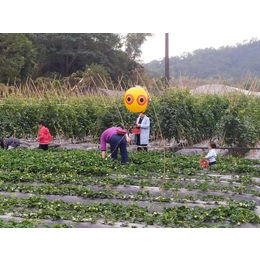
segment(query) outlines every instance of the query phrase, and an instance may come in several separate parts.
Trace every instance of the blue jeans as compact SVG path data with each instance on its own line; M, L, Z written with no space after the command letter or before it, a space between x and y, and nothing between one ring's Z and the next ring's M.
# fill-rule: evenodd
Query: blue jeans
M114 159L117 160L118 147L119 149L120 147L121 159L122 163L126 163L129 162L128 154L127 150L127 146L126 137L118 134L114 134L110 139L110 146L112 155L110 156Z

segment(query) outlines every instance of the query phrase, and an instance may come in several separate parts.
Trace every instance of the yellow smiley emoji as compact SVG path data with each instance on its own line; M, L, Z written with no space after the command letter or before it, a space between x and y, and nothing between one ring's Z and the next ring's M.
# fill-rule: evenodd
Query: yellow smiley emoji
M146 90L141 87L132 87L134 88L130 88L125 94L125 105L128 110L132 112L137 113L145 112L147 108L148 104L148 95L146 91Z

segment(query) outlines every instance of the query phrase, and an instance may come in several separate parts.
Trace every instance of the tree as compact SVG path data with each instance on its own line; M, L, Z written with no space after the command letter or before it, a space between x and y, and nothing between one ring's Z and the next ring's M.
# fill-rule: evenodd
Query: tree
M45 77L46 78L58 78L67 77L77 72L81 73L85 71L85 67L94 64L102 66L114 82L123 79L126 83L133 78L134 73L137 68L142 71L143 67L138 60L141 54L140 48L142 44L150 34L128 34L126 43L128 52L122 50L124 42L121 34L109 33L38 33L34 34L0 34L0 81L5 83L9 80L13 82L15 78L23 80L30 76L34 79Z
M4 33L0 35L0 82L7 83L8 81L12 83L15 79L20 80L24 80L31 75L35 62L34 63L35 55L35 51L33 47L32 42L28 40L24 33L14 34L10 34Z
M147 37L149 37L153 35L150 33L129 33L126 35L126 39L125 43L126 47L126 52L129 58L135 60L139 58L140 58L141 54L142 54L141 47L143 44L147 39Z
M65 77L78 70L83 69L87 65L94 63L109 65L108 55L115 50L119 49L121 46L120 38L118 34L79 33L48 33L46 34L33 34L31 37L38 50L38 76L50 71L55 71L60 73Z

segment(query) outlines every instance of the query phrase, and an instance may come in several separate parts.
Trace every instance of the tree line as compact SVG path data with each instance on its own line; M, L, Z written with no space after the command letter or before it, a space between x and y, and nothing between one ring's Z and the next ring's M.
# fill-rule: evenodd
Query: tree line
M124 36L120 34L112 33L15 33L0 33L0 83L10 83L19 82L23 83L29 78L36 79L40 77L60 78L65 77L69 77L72 73L85 72L90 68L95 69L105 76L109 76L112 80L116 80L122 76L126 79L130 79L134 70L142 67L139 61L141 54L141 46L151 34L149 33L130 33Z
M221 47L217 49L213 48L198 49L190 53L188 52L178 56L170 57L169 61L170 73L170 77L179 78L180 76L185 77L190 77L206 79L217 79L220 75L224 77L239 78L247 76L249 74L253 77L260 77L260 40L253 38L251 40L236 44L236 46L231 46ZM144 65L147 72L152 76L157 78L164 76L165 63L164 59L162 60L154 60Z

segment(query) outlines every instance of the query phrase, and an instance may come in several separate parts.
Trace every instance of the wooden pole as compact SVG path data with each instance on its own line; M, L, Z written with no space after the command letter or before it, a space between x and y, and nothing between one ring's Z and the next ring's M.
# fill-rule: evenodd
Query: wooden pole
M165 33L165 85L168 86L169 86L169 33Z

